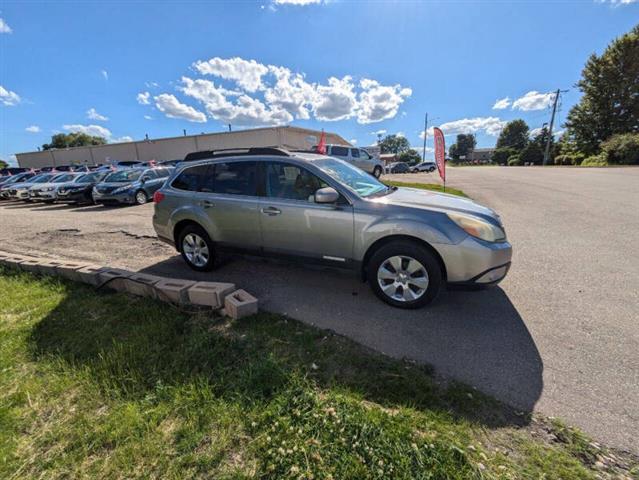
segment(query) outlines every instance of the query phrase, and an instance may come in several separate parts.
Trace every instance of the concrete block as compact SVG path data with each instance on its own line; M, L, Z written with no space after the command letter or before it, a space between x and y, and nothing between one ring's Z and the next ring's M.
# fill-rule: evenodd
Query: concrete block
M215 309L224 307L224 300L226 296L235 290L235 285L230 283L212 282L198 282L189 288L187 293L189 302L193 304L211 307Z
M168 300L174 303L188 303L188 299L187 290L195 284L196 282L184 280L172 279L168 279L164 278L155 285L158 294L157 298L164 301Z
M234 319L239 319L251 315L256 314L258 310L258 300L247 292L241 289L233 292L225 297L225 310L227 315Z
M55 267L55 273L59 276L70 280L77 281L81 281L80 273L79 275L78 270L89 265L85 264L87 263L68 262L62 262Z
M24 256L15 254L12 254L4 259L4 265L10 268L19 269L19 265L23 262L29 260L33 260L33 257Z
M56 270L55 272L56 267L65 262L62 261L54 260L43 258L37 265L37 272L43 275L56 275Z
M132 275L132 272L120 269L105 267L98 272L99 285L109 289L123 292L127 292L127 284L126 279Z
M76 272L80 281L88 284L94 286L98 286L100 283L99 273L106 268L104 267L93 265L88 265L77 270Z
M33 273L39 273L39 265L43 260L35 258L31 258L23 261L18 265L20 269Z
M125 282L127 292L139 296L157 298L157 293L154 286L159 282L163 280L163 277L153 275L138 273L134 273Z

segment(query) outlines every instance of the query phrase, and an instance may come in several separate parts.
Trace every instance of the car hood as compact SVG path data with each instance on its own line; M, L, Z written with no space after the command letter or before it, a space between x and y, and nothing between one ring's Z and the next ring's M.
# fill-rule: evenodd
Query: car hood
M63 184L59 183L36 183L38 184L33 184L31 187L34 189L39 189L39 190L50 187L58 187Z
M395 206L400 206L428 210L451 211L468 214L483 218L501 227L501 221L499 215L493 210L464 197L426 190L400 187L391 193L373 200L377 202Z

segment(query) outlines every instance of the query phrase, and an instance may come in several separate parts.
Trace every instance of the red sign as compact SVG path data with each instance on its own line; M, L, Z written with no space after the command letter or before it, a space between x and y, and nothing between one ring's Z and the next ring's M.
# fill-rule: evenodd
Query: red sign
M326 146L326 140L325 133L322 129L322 131L319 143L316 149L318 153L322 154L326 154L327 151Z
M445 183L445 141L443 132L439 128L435 127L434 130L434 135L435 157L437 167L441 178Z

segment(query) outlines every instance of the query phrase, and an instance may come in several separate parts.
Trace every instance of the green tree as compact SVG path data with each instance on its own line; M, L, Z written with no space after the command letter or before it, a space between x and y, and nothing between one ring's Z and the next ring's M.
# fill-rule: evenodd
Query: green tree
M599 151L600 144L615 134L632 133L639 133L639 25L636 25L631 31L616 39L608 46L601 56L591 55L582 72L582 77L576 86L584 93L579 102L570 111L565 125L581 152L593 154Z
M500 165L506 165L511 157L516 156L519 151L513 148L497 148L493 153L491 160L494 163Z
M459 161L461 157L468 157L473 150L475 149L476 145L476 138L474 134L458 134L456 138L456 142L449 148L449 155L453 161Z
M513 148L519 151L523 150L528 142L529 132L529 128L525 121L521 119L517 119L507 123L504 127L499 136L496 145L496 149L505 148Z
M538 143L531 141L524 148L519 155L520 162L526 164L541 165L543 162L543 151L540 147Z
M387 135L379 144L382 153L385 154L389 153L398 154L404 152L410 149L410 144L407 138L403 136L399 135Z
M550 144L549 157L548 164L552 164L555 153L555 143L554 138L549 135L549 129L544 125L541 130L532 138L531 142L538 146L542 153L542 164L543 162L543 152L545 152L546 144L550 136Z
M67 134L63 133L53 135L51 139L51 143L41 145L43 150L56 149L60 149L72 147L98 145L102 145L108 143L105 138L97 136L92 136L79 132L72 132Z
M601 144L602 152L606 157L607 161L611 164L639 164L639 134L622 134L613 136Z
M422 159L421 156L417 150L412 148L399 154L398 161L407 163L411 165L419 163Z
M0 160L0 169L3 169L8 167L8 163L6 161L2 160Z

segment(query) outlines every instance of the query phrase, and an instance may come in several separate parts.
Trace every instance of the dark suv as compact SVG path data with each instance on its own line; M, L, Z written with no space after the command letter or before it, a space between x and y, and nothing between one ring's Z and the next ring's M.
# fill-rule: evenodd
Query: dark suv
M173 168L159 168L128 168L115 171L109 174L98 184L92 189L92 198L95 203L108 204L115 204L119 203L144 205L152 198L154 193L162 186Z

